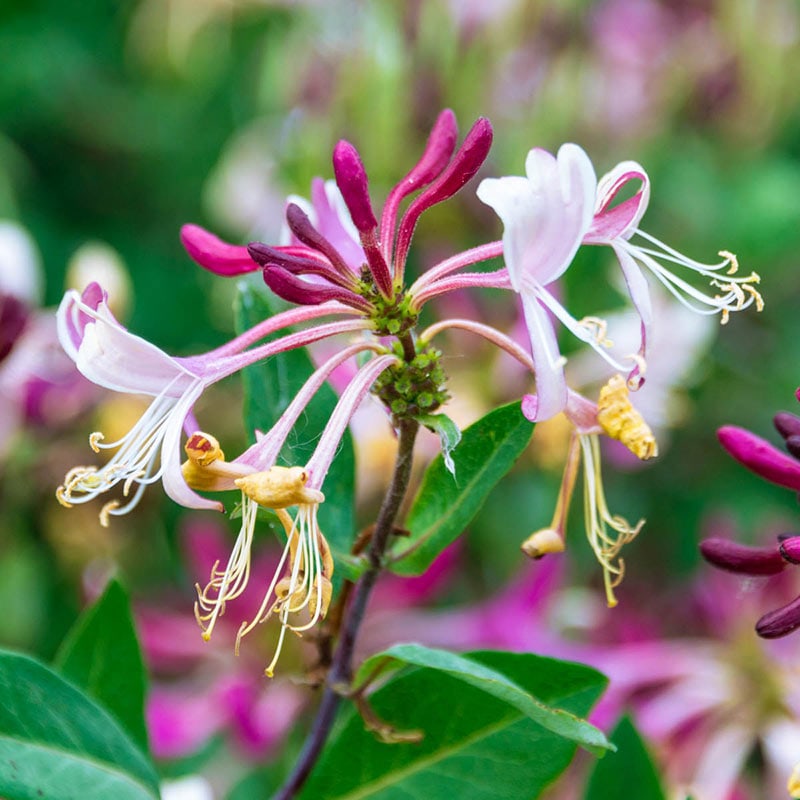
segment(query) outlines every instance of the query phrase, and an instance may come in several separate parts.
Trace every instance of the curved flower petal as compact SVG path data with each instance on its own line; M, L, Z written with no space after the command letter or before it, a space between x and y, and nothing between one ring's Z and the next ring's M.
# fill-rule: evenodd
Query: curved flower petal
M744 429L734 426L724 426L717 431L719 441L729 454L753 472L771 482L796 491L800 491L800 462L788 456L760 437Z
M616 238L628 239L635 231L648 206L650 191L650 184L648 175L638 163L631 161L626 161L619 164L598 181L595 214L584 241L591 244L607 243ZM630 181L641 181L641 186L635 194L612 208L609 207L619 192Z
M250 257L246 247L229 244L197 225L187 224L181 228L180 235L181 241L189 256L202 267L218 275L225 276L234 276L255 271L259 268Z
M524 399L522 409L526 417L532 421L543 421L557 414L565 408L567 403L567 387L563 368L565 361L559 351L554 329L545 308L534 297L523 295L523 304L526 323L530 333L532 357L535 368L536 396L527 395Z
M127 330L116 320L108 307L104 293L97 284L91 284L81 297L76 291L67 291L57 313L59 340L82 374L94 383L114 391L158 396L164 393L171 397L179 397L199 376L192 373L159 348Z
M530 150L526 162L527 178L511 177L484 180L477 189L478 197L499 215L505 226L503 238L505 260L513 287L522 292L531 278L544 286L556 279L567 269L591 223L596 185L594 169L586 153L578 145L566 144L559 149L557 157L541 149Z

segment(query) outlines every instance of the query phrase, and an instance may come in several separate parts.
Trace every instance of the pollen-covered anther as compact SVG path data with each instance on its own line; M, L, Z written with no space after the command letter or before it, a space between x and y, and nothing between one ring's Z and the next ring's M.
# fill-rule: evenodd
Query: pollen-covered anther
M635 409L630 401L628 387L621 375L614 375L600 391L598 402L597 420L604 432L611 438L619 441L641 460L647 460L658 455L658 448L656 440L650 428L640 413Z
M608 348L613 347L613 342L607 338L607 321L599 317L593 316L586 316L579 321L579 325L587 329L592 333L597 344L603 347Z
M757 312L763 311L764 305L764 301L762 296L754 287L751 283L746 283L741 287L752 296L755 303ZM760 280L759 276L755 273L753 273L759 280L754 281L756 284Z
M531 534L520 546L523 553L527 556L535 560L542 559L546 554L562 552L565 550L565 544L561 535L554 528L545 528Z
M739 267L737 256L731 252L726 250L720 250L717 254L730 263L727 274L732 275L738 271Z
M200 466L207 466L217 460L225 461L225 456L217 439L209 434L199 431L192 434L185 444L184 449L189 459L194 463Z
M100 442L102 442L104 438L104 434L101 432L93 432L89 437L89 443L92 450L96 453L100 453Z
M118 500L113 500L104 504L99 514L100 523L102 527L109 527L110 517L114 510L120 507L120 504Z
M286 467L274 466L267 470L251 474L235 480L235 484L251 499L261 506L273 509L280 509L303 504L318 504L324 501L324 494L318 490L306 487L309 476L307 471L301 467Z

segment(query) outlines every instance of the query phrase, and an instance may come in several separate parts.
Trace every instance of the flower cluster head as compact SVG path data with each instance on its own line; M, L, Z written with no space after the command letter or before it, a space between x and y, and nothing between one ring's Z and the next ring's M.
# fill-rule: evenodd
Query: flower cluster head
M725 449L738 461L756 474L772 483L800 492L800 417L787 412L780 412L774 416L775 427L784 440L788 455L752 432L735 426L724 426L718 432L718 438ZM711 538L701 542L700 549L705 559L715 566L740 575L767 576L783 572L787 567L800 564L800 534L785 534L780 536L774 545L753 547L725 539ZM764 614L756 623L756 632L763 638L777 638L785 636L800 628L800 596L784 606Z
M257 616L241 624L239 639L268 617L278 617L281 627L275 658L266 671L271 675L287 629L300 634L325 616L331 597L332 554L316 519L325 477L351 417L368 392L381 400L395 425L430 414L448 400L446 377L433 338L448 327L472 331L513 356L533 375L537 392L523 398L522 413L535 422L564 411L576 431L552 528L533 536L525 548L534 557L563 548L565 518L580 458L584 464L584 502L588 539L604 570L609 604L614 605L613 587L624 574L618 550L641 529L610 513L601 487L599 434L619 440L642 460L657 454L655 438L627 395L643 382L652 309L643 266L686 304L701 303L700 313L720 312L724 323L729 312L762 302L754 286L759 276L736 277L736 260L728 253L718 265L703 265L685 258L638 229L649 195L649 179L639 166L626 161L598 182L588 156L576 145L564 145L556 156L532 149L526 164L527 176L483 180L477 195L496 210L505 226L503 237L446 258L406 285L406 264L415 229L424 211L452 197L474 177L488 156L493 134L488 119L478 119L460 143L454 114L447 109L437 117L420 160L389 192L380 214L374 208L365 167L354 145L341 140L333 150L333 181L313 181L310 201L290 196L286 206L286 236L280 244L229 245L201 227L186 224L180 234L187 252L199 265L222 277L259 272L270 291L296 306L268 318L215 350L196 356L173 357L125 329L112 315L104 289L93 283L81 294L68 291L58 312L61 344L87 378L113 391L151 396L149 408L121 440L107 444L100 431L89 437L93 451L115 450L103 465L72 468L56 494L64 506L87 502L116 489L118 496L101 506L102 524L135 508L147 486L160 481L170 498L189 508L223 509L208 493L237 490L241 496L241 528L227 565L215 567L205 588L198 587L197 618L207 638L229 603L240 595L250 576L250 555L259 508L270 509L287 534L283 556ZM271 429L243 453L227 462L216 439L195 420L193 407L204 392L222 378L283 352L342 335L349 339L314 371ZM577 321L547 288L568 269L579 246L606 244L614 249L642 324L639 352L620 357L611 353L604 320L593 316ZM418 332L419 311L432 299L453 291L483 287L510 290L521 298L530 338L530 352L481 320L445 318ZM281 450L296 421L334 370L351 359L357 365L307 464L278 464ZM604 358L614 372L595 404L567 388L552 315ZM709 278L719 292L709 297L667 270L663 263L673 262ZM634 196L612 207L618 192L632 179L642 184ZM494 270L470 270L474 265L502 257L506 264ZM634 234L645 240L644 246L631 244Z

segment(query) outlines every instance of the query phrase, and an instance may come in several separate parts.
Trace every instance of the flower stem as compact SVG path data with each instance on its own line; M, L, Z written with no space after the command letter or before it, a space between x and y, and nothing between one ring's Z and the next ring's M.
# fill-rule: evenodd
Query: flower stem
M342 625L341 632L316 717L293 770L282 788L274 795L273 800L290 800L299 792L315 765L329 736L343 692L351 684L353 669L352 663L356 638L364 616L369 598L383 565L383 560L400 507L409 486L414 442L420 425L414 420L402 418L399 422L399 445L392 480L381 507L367 553L368 567L357 584L352 601Z

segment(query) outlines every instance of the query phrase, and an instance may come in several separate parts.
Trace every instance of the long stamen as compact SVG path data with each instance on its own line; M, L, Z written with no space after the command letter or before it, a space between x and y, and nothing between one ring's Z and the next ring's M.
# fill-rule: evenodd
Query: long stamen
M754 304L758 312L764 308L763 298L755 287L760 281L759 275L753 272L745 276L735 276L739 268L735 255L727 251L719 251L723 261L713 264L705 264L688 258L642 230L637 230L636 234L656 246L648 247L634 244L630 241L618 240L616 245L649 269L662 284L684 305L696 313L705 314L720 313L722 325L727 322L732 311L740 311ZM710 285L722 290L722 294L706 294L676 275L664 266L664 262L676 264L689 269L709 279Z
M613 589L620 584L624 576L624 562L619 556L622 547L634 539L645 523L642 519L633 527L621 516L612 516L608 509L602 484L599 443L597 435L580 435L580 444L583 457L584 479L584 505L586 532L589 542L602 568L608 607L613 607L618 605Z

